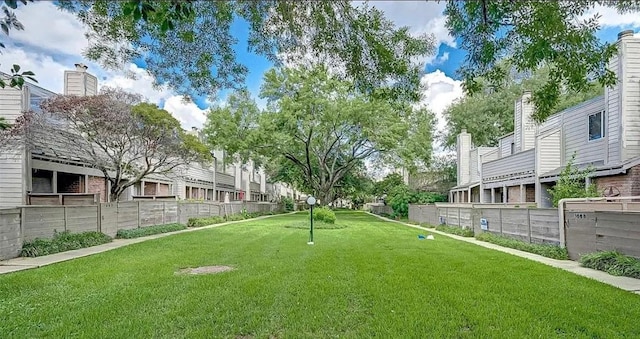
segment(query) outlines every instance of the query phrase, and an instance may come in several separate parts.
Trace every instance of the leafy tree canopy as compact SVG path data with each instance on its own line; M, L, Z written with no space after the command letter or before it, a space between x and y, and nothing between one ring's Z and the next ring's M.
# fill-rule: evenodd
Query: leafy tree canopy
M284 57L321 56L327 62L341 69L343 76L352 80L361 91L371 94L416 99L418 94L420 67L412 61L425 56L433 50L433 38L427 35L416 37L410 35L406 27L398 28L378 10L367 5L355 6L352 2L344 0L298 1L168 1L134 0L125 1L99 0L61 0L57 5L75 14L89 29L89 46L85 53L86 57L112 69L122 69L123 64L137 58L144 59L148 71L159 86L166 83L182 95L214 95L222 88L236 88L243 83L248 70L246 66L238 62L233 48L239 40L232 33L233 20L242 19L249 24L248 49L278 64Z
M386 194L389 194L395 187L405 185L403 177L397 173L390 173L383 178L383 180L375 182L373 186L373 194L377 197L381 197Z
M606 67L610 59L616 51L615 45L601 42L595 34L599 27L598 16L584 18L588 11L600 5L614 8L620 13L640 12L640 1L507 1L497 0L459 1L449 0L446 7L447 25L452 35L460 41L462 49L467 50L468 56L458 72L464 79L464 88L470 94L480 93L488 85L498 88L508 85L509 68L502 67L499 61L508 58L518 71L533 71L544 65L549 66L549 76L540 87L533 89L533 98L536 108L534 118L538 121L543 121L554 112L561 99L562 88L577 92L589 92L591 79L595 80L602 86L612 85L616 82L615 74ZM480 82L479 78L485 79L486 83Z
M245 159L267 158L272 167L271 172L300 189L316 195L324 203L330 203L335 197L335 186L365 160L384 153L395 154L406 161L418 159L429 163L430 149L420 154L416 148L410 152L405 152L406 140L420 114L425 115L427 111L414 109L405 105L400 109L386 100L378 99L359 93L350 82L331 76L325 67L317 66L311 69L273 69L266 73L260 96L268 99L268 108L261 112L246 92L241 91L231 95L228 105L210 110L204 131L210 145ZM431 134L429 130L423 139L431 144Z

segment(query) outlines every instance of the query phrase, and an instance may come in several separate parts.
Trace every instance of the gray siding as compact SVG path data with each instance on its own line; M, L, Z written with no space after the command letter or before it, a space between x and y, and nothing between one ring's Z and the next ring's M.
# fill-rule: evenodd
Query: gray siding
M462 185L468 183L470 179L469 175L470 171L470 160L471 138L470 134L465 132L458 135L457 140L457 184Z
M529 101L531 97L530 93L526 93L526 94L522 96L520 100L522 109L522 139L521 144L520 151L522 151L534 148L535 144L535 138L537 130L537 124L533 121L531 117L534 109L533 104Z
M494 161L488 162L483 165L483 180L494 178L505 177L528 174L534 172L535 168L535 149L531 149L526 151L517 153Z
M83 78L82 73L74 71L65 71L64 76L65 80L64 95L84 95L84 89Z
M563 125L564 151L564 161L569 160L574 152L576 152L576 164L604 161L606 153L606 137L591 141L588 140L588 115L602 111L605 107L604 98L601 96L596 98L575 106L563 111Z
M638 156L640 156L640 56L640 39L634 38L625 38L620 45L620 50L624 62L622 75L619 80L622 85L622 96L621 101L622 105L623 119L622 125L623 129L623 160Z
M499 148L495 147L487 151L486 153L482 154L481 162L484 163L491 161L496 160L499 158Z
M20 149L11 149L0 153L0 207L12 207L24 204L25 200L26 169L25 152ZM7 122L12 123L21 115L23 104L23 91L7 87L0 90L0 116L5 118Z
M478 152L478 148L471 150L470 155L470 182L475 182L479 181L480 177L479 172L479 165Z
M509 135L504 137L499 140L499 147L500 151L499 156L500 158L505 157L511 155L511 145L514 141L514 136L515 135L511 134Z
M235 178L233 176L223 173L217 173L217 182L221 184L225 184L231 186L233 186L235 182Z
M192 181L201 182L212 183L214 179L214 174L213 170L203 168L200 164L192 164L187 168L185 178Z
M561 125L562 118L562 114L554 114L546 119L543 123L539 125L538 130L538 134L542 134L550 130L559 128Z
M538 175L554 170L562 165L560 141L561 141L561 132L558 128L556 131L553 131L539 137L538 142L538 147L536 151L538 159L537 166L537 171Z
M606 137L608 141L608 163L618 163L621 159L620 149L621 145L620 140L620 84L616 83L614 86L605 88L605 92L607 121L607 133ZM620 74L620 65L618 57L614 56L609 63L609 69L618 74Z
M514 134L513 141L515 145L515 151L516 153L520 151L522 146L521 142L522 140L522 122L521 124L522 118L522 101L517 99L515 103L514 128Z

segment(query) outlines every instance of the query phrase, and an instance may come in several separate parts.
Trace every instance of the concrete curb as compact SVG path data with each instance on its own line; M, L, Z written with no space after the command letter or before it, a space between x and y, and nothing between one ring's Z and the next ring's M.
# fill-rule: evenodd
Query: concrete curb
M501 246L471 238L455 235L416 225L406 223L374 214L370 212L365 213L387 221L445 236L458 240L517 256L531 260L550 266L568 271L581 276L596 280L603 283L640 295L640 279L625 277L611 275L605 272L580 266L578 262L570 260L560 260L548 258L540 255L535 254Z
M0 274L4 274L36 268L100 253L149 240L161 238L177 234L202 230L237 224L296 213L297 212L289 212L273 215L269 215L248 219L227 222L200 227L187 229L171 232L158 234L132 239L114 239L109 243L81 249L62 252L40 257L21 257L0 261Z

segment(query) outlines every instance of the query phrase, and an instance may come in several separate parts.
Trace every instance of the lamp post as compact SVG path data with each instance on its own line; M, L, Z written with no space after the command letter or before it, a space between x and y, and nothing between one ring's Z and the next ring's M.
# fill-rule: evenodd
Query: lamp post
M309 196L306 200L307 204L310 205L310 241L306 244L310 245L314 245L313 236L313 207L316 203L316 201L315 197L311 196Z

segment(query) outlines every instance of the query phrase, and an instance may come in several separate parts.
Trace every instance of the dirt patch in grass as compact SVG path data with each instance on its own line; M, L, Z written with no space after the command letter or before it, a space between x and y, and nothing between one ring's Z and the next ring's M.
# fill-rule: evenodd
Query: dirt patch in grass
M203 267L189 268L185 268L180 270L175 273L178 274L187 274L194 275L211 274L215 274L224 272L234 270L234 268L230 266L201 266Z

